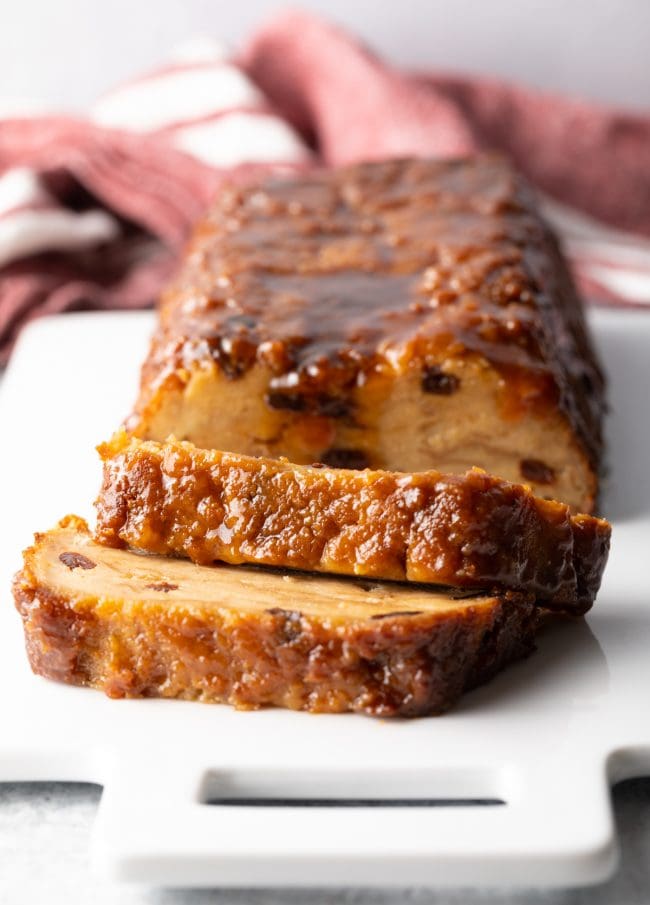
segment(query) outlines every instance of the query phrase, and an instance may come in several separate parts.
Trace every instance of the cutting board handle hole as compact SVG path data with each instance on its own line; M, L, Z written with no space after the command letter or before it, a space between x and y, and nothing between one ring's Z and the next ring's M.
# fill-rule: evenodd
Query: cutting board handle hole
M206 800L203 804L236 807L273 807L306 808L315 807L358 808L374 807L379 808L404 807L464 807L487 806L502 806L507 803L500 799L381 799L315 798L309 799L289 798L244 798L223 797Z
M245 769L210 771L201 780L198 799L202 804L236 807L341 807L350 808L373 807L453 807L502 806L506 804L500 777L483 769L394 771L380 770L347 771L307 769L262 771Z

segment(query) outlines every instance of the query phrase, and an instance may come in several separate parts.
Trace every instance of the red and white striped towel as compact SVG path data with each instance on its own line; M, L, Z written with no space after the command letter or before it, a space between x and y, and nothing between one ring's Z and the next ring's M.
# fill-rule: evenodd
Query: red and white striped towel
M19 329L27 320L45 313L91 307L141 307L152 303L170 273L187 233L225 177L240 180L271 169L288 172L315 164L331 165L404 154L450 156L492 146L504 150L541 190L546 212L562 234L578 280L591 299L602 303L650 304L650 117L605 109L488 80L400 72L383 63L341 31L301 12L279 15L259 31L237 59L229 58L220 47L206 40L157 71L123 85L101 98L86 117L3 114L0 97L0 362L6 360Z
M260 171L291 172L308 164L313 156L295 130L277 112L240 66L230 61L219 46L205 41L198 54L195 50L159 70L120 87L100 98L86 119L58 116L13 115L0 123L0 365L7 357L22 324L43 314L89 308L132 308L150 305L170 275L181 244L223 179L245 179Z

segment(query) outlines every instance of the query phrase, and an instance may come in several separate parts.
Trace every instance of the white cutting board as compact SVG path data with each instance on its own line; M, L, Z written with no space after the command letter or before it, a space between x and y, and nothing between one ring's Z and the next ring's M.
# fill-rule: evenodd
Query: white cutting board
M112 701L97 692L58 685L32 676L25 660L21 629L8 588L23 546L69 511L89 516L101 473L93 444L107 437L131 407L152 322L151 314L81 314L37 322L24 333L0 391L0 588L0 780L80 780L103 784L104 791L94 832L92 856L97 869L113 877L162 885L252 886L510 884L549 886L600 882L616 868L617 852L608 788L616 779L650 773L650 378L650 314L596 312L593 323L610 378L609 460L612 468L603 509L614 521L613 549L602 592L587 621L556 628L541 636L537 653L466 697L445 717L390 722L349 715L312 715L280 711L236 712L226 707L171 701ZM473 799L503 799L504 805L471 804ZM205 797L226 800L226 804L204 804Z

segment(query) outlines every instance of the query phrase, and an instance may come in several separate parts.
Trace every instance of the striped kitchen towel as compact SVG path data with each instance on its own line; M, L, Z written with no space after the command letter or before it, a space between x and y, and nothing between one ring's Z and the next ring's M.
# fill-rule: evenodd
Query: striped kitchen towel
M37 116L20 110L3 111L0 98L0 364L6 361L21 326L35 317L62 311L101 308L140 308L152 303L172 270L181 244L224 178L240 180L261 172L289 173L307 165L313 156L295 130L283 119L243 70L216 43L204 42L182 51L169 65L111 91L97 102L87 118L59 115Z

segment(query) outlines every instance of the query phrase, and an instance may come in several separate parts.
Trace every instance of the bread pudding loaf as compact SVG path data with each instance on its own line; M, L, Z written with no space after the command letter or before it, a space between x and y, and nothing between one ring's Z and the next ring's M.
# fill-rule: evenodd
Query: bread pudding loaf
M369 164L224 190L194 234L177 279L161 299L159 324L143 369L139 401L126 426L137 437L161 441L171 434L202 447L339 467L462 473L474 465L514 482L528 482L538 495L565 501L577 511L591 512L595 503L600 452L603 381L585 325L582 308L555 239L538 214L530 189L501 157L485 156L455 161L405 160Z
M567 505L534 497L528 487L511 484L475 468L462 476L429 471L415 474L302 466L284 461L199 449L186 442L140 441L121 432L99 449L104 459L104 480L97 503L97 539L104 544L131 547L148 552L187 557L202 565L222 561L454 586L461 589L514 589L533 593L542 605L580 613L592 606L609 550L610 526L606 521L587 515L572 515Z
M83 521L70 516L51 532L37 535L34 546L24 552L24 566L14 582L15 601L23 620L29 659L34 672L51 679L98 688L113 697L170 697L209 702L226 702L242 708L272 705L318 712L354 711L377 716L412 716L443 712L467 689L484 682L507 663L531 652L539 615L529 595L513 593L457 596L452 591L295 573L285 574L240 566L204 567L184 561L107 548L93 542Z

